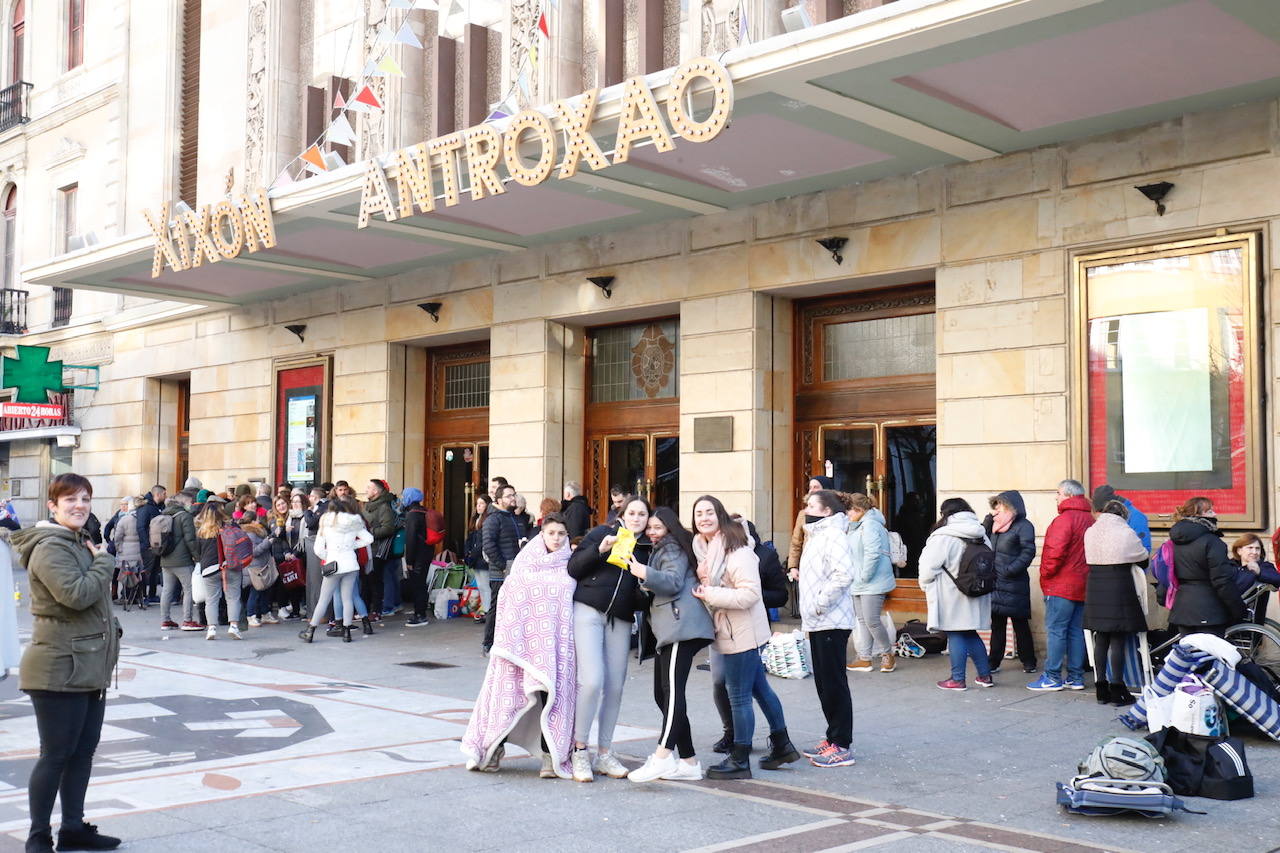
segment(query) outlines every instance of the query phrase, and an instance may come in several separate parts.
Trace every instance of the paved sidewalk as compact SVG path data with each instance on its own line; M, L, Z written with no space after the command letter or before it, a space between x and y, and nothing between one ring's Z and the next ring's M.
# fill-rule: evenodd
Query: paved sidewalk
M243 642L158 630L158 610L122 612L127 646L88 800L103 830L127 838L131 851L290 851L339 846L400 850L748 850L809 851L871 847L899 851L1002 849L1057 851L1119 850L1270 851L1280 843L1275 794L1280 790L1280 744L1247 740L1258 796L1238 803L1195 799L1190 806L1209 813L1162 820L1067 817L1054 803L1053 781L1070 777L1076 763L1101 737L1126 731L1087 693L1032 694L1018 668L997 676L998 688L950 695L933 688L947 670L941 657L902 661L896 674L852 674L857 766L824 770L800 763L778 772L757 771L752 782L642 784L604 778L591 785L538 779L533 758L508 758L499 774L466 773L456 745L484 672L480 628L462 619L411 630L396 616L351 645L319 636L310 647L296 639L296 622L247 630ZM25 831L25 778L34 742L28 710L8 680L0 687L0 833L0 850L13 849ZM659 717L652 700L652 664L631 668L625 695L618 751L638 763L649 750ZM819 740L824 729L812 682L770 679L783 701L793 739L801 746ZM690 710L697 744L704 749L720 734L707 672L692 673ZM757 746L764 744L763 721L758 719Z

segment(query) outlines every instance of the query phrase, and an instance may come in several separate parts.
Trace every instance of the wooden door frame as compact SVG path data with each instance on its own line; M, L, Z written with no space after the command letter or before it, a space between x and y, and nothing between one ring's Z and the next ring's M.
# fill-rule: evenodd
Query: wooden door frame
M479 473L479 446L489 444L489 406L450 410L444 409L444 368L450 365L490 361L490 342L485 340L444 347L430 348L426 350L426 384L424 422L424 456L427 505L444 511L443 450L445 446L473 446L474 462L472 475L473 486L478 486L477 477Z

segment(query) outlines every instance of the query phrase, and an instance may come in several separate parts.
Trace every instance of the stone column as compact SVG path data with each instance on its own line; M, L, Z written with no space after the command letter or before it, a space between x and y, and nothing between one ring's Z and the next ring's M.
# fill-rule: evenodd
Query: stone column
M393 414L404 411L404 348L396 347L398 357L393 358L393 345L383 342L337 348L334 356L332 422L332 475L334 480L347 480L358 493L363 493L365 483L371 478L386 478L396 491L401 487L403 447L401 423L393 421Z
M772 438L777 414L773 411L772 370L775 360L773 326L773 296L739 291L731 294L684 301L681 305L680 327L681 518L689 518L696 497L708 493L719 497L730 512L739 512L750 518L767 538L776 525L773 517L775 468ZM731 450L708 452L695 449L696 424L701 418L732 417Z
M582 480L583 426L583 330L554 322L538 319L494 325L491 332L490 425L489 476L503 475L526 497L531 515L535 515L542 497L559 497L565 479Z

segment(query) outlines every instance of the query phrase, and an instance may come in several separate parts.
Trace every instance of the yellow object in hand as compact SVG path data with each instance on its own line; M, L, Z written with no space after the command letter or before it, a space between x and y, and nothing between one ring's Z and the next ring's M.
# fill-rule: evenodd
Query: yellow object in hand
M612 546L607 562L616 566L625 571L629 569L629 561L635 548L637 540L636 534L625 526L619 529L616 542Z

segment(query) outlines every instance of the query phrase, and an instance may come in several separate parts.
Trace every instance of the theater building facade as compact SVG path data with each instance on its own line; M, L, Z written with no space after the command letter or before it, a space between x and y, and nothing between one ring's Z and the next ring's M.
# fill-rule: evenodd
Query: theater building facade
M670 22L666 54L644 47L653 30L560 0L596 24L552 31L576 70L553 79L546 54L525 112L488 122L477 112L431 113L432 86L472 84L443 74L449 47L433 12L400 12L425 47L389 47L406 77L380 77L373 90L384 109L353 114L357 139L318 148L323 167L296 166L315 130L285 119L311 73L239 77L201 95L201 111L235 116L236 132L200 127L197 196L181 196L168 173L128 204L118 236L23 267L28 284L157 300L167 313L114 331L109 316L79 327L74 345L103 352L94 390L74 390L79 421L69 464L96 481L101 515L114 497L194 473L213 489L252 479L300 484L341 479L421 486L459 539L475 492L500 473L536 504L576 479L601 511L613 484L689 515L696 496L713 492L780 542L788 537L808 477L825 472L843 489L870 493L916 552L941 498L961 495L983 509L990 494L1018 488L1040 533L1052 518L1057 481L1110 482L1162 525L1183 498L1209 494L1227 528L1264 531L1276 526L1273 285L1280 231L1280 31L1263 4L1250 2L910 0L834 15L810 28L737 39L725 19ZM278 33L220 21L261 47L275 72L298 60ZM515 51L494 58L485 110L500 101ZM48 440L9 442L14 459L50 454ZM1197 54L1164 63L1170 43L1195 35ZM70 343L51 329L5 343Z

